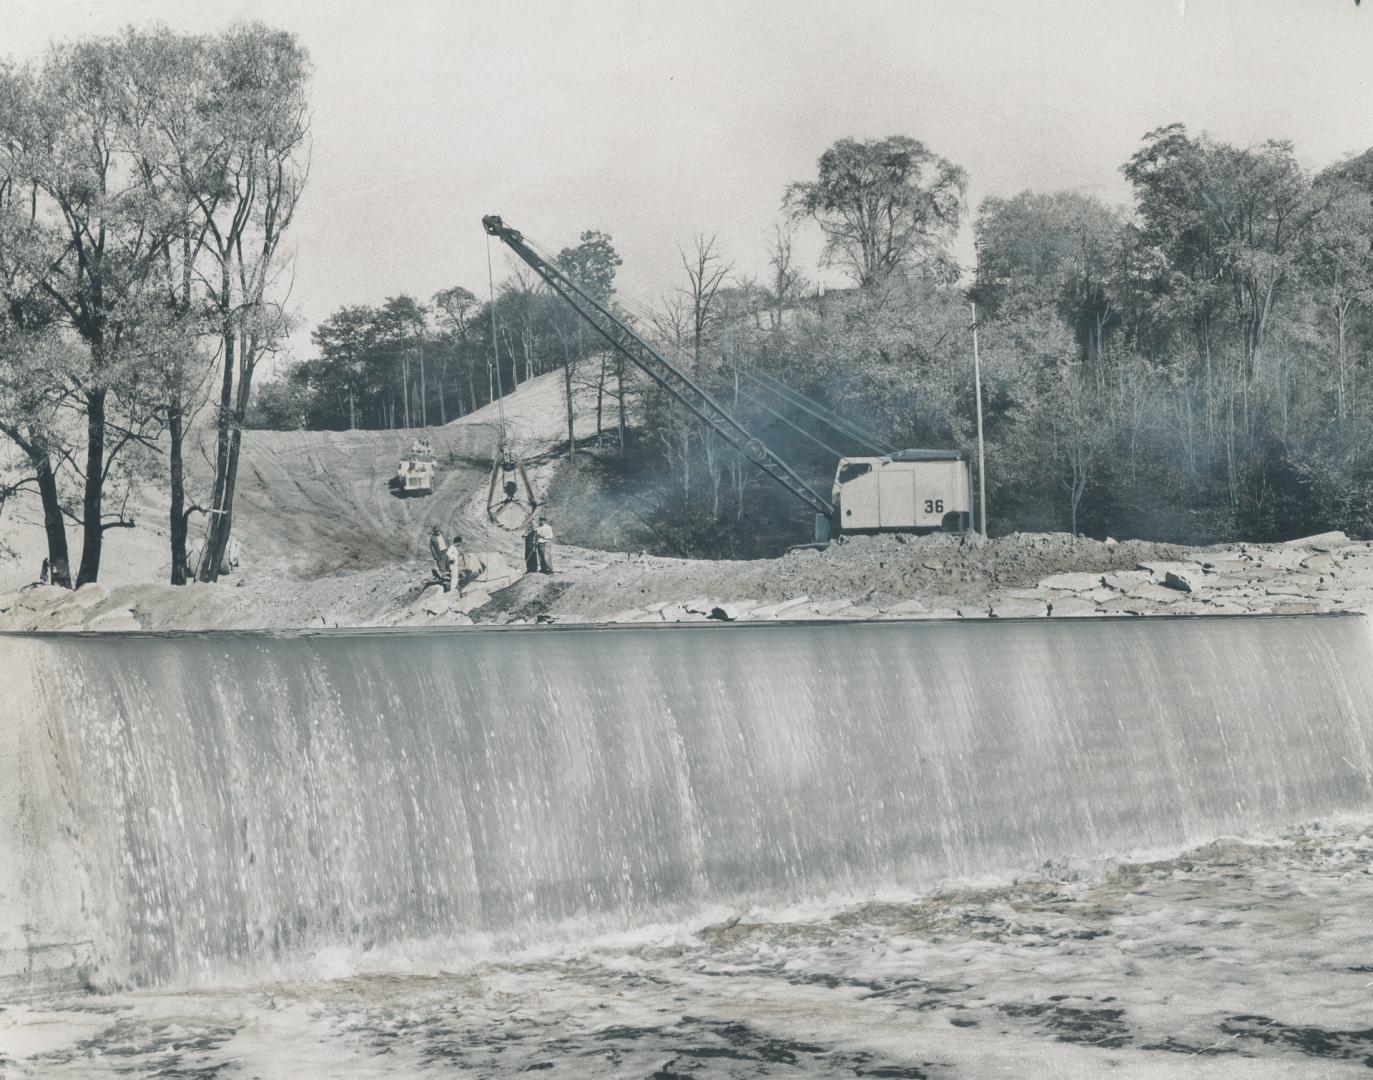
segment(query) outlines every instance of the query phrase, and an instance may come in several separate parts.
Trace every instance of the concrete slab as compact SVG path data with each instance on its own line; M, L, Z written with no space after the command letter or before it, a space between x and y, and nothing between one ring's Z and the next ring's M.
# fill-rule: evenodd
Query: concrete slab
M1099 587L1102 583L1102 575L1084 572L1069 572L1052 575L1043 579L1038 583L1039 587L1046 589L1058 589L1074 592L1085 591Z

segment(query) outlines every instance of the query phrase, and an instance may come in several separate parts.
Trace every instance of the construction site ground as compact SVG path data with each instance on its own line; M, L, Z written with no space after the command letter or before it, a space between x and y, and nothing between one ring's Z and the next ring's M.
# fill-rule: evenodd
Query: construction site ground
M556 544L553 575L523 574L522 537L489 522L486 512L488 481L503 425L557 531L557 493L547 491L566 442L566 406L560 374L528 381L502 402L440 427L391 431L245 432L234 517L242 564L216 584L170 585L166 492L149 485L130 504L137 527L107 532L100 582L72 591L35 583L46 548L35 504L13 500L0 520L0 541L13 552L0 566L0 630L170 630L443 625L524 622L582 623L778 619L1049 617L1373 610L1373 544L1330 533L1282 544L1186 548L1134 540L1098 541L1059 534L1014 534L979 543L975 537L890 535L843 538L822 551L802 547L776 559L741 561L672 559L630 551ZM428 538L433 524L463 536L463 549L480 555L489 572L460 593L432 585ZM404 498L390 486L397 462L420 433L432 439L439 463L432 495ZM579 389L575 408L578 439L594 435L594 391ZM191 484L208 487L206 455L194 454ZM625 544L625 531L610 527L606 545ZM79 535L72 535L74 565L79 557Z

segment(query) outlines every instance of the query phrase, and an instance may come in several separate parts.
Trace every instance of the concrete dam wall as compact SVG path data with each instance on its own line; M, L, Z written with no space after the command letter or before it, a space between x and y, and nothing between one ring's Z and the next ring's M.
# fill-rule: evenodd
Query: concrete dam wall
M799 624L387 632L0 635L0 994L64 985L209 981L328 946L477 936L510 930L530 936L564 919L611 927L685 914L704 901L766 902L819 893L927 887L947 877L1015 870L1048 858L1105 854L1280 827L1312 817L1373 809L1373 640L1363 617L1220 618L931 623Z

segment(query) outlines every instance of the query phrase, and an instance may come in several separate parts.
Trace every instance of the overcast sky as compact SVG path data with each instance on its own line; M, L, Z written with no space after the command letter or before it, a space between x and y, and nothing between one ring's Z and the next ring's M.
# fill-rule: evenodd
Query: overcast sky
M479 217L494 212L554 250L574 242L584 228L608 231L622 255L621 290L646 303L680 283L676 245L712 232L742 271L759 273L786 183L813 177L818 156L835 138L909 134L969 171L970 203L1027 189L1077 189L1122 204L1129 195L1118 170L1147 130L1177 120L1236 144L1288 138L1311 169L1373 145L1373 6L1333 0L909 0L901 2L549 0L0 0L0 54L38 58L50 41L161 21L178 30L213 30L254 17L298 33L314 62L312 175L296 225L294 305L304 326L295 345L308 349L308 329L343 303L375 303L402 291L424 298L453 283L486 295L486 244ZM813 230L800 247L812 261L820 248ZM507 262L497 244L497 276Z

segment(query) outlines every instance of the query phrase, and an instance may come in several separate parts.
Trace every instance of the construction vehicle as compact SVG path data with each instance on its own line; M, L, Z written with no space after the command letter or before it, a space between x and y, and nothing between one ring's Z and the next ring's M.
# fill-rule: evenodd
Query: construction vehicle
M890 531L927 531L966 532L971 530L972 481L971 464L960 451L910 449L879 457L841 457L832 490L840 530L847 533Z
M514 251L615 350L735 449L815 513L815 542L823 545L836 533L967 531L972 528L972 495L971 464L961 452L952 450L900 450L878 457L841 457L829 499L822 495L697 383L532 247L520 231L506 225L499 216L483 216L483 228Z
M396 486L401 496L406 497L414 495L420 496L432 494L433 488L433 478L437 460L432 443L428 438L422 437L414 441L408 453L398 463L396 478Z

